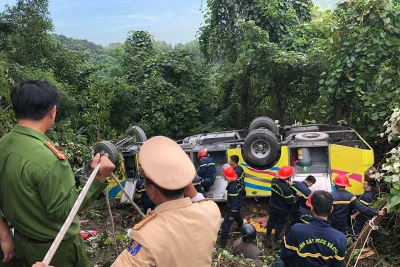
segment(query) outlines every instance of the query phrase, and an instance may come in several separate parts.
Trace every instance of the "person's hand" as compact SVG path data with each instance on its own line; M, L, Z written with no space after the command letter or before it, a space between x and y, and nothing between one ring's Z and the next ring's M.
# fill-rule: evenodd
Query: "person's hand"
M230 217L228 218L229 220L230 221L234 220L234 217Z
M99 170L96 176L96 179L101 182L105 182L106 178L110 176L112 172L115 168L115 165L110 161L108 157L104 156L100 156L100 155L98 152L93 159L91 164L91 168L94 169L95 169L98 164L100 163L101 165Z
M379 213L380 216L384 216L386 213L386 211L384 210L380 210Z
M6 263L10 261L14 258L15 254L14 245L14 241L11 233L9 229L6 229L9 231L5 235L0 238L0 241L1 249L4 255L4 257L2 261L4 263Z
M31 266L34 267L55 267L53 266L46 266L46 264L42 262L37 262L33 265Z
M303 195L299 190L296 194L297 196L302 197Z
M357 216L357 214L354 214L349 217L353 220L356 220Z

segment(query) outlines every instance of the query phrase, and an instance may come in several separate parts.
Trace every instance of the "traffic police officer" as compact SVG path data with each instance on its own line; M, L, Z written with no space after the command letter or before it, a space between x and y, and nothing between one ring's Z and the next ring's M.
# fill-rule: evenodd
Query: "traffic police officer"
M202 178L202 186L204 190L204 192L208 192L211 186L213 186L214 182L215 182L216 174L215 162L213 158L207 155L207 153L206 149L205 149L198 151L197 156L200 161L200 167L198 171L197 170L197 175Z
M359 201L363 204L367 206L370 206L375 200L377 195L376 186L376 180L372 178L366 178L363 185L364 190L365 190L363 194L359 197ZM358 236L359 234L362 230L366 221L367 221L372 218L371 217L361 213L362 212L356 209L352 211L354 213L351 217L352 220L355 220L355 222L352 228L353 228L353 232L355 236Z
M241 232L242 237L234 242L233 247L233 255L238 255L243 254L244 258L249 258L255 260L262 260L258 257L262 255L262 254L261 250L253 244L252 245L252 241L256 238L256 230L254 226L249 223L245 223L240 229L240 234Z
M283 262L277 262L272 265L274 267L290 267L305 266L309 267L324 266L338 267L344 266L344 259L346 248L346 236L331 227L327 217L332 210L333 199L330 193L323 191L316 191L308 199L311 205L311 209L314 217L309 224L295 224L290 230L284 238L282 245L280 257Z
M238 228L242 227L243 223L243 219L240 213L240 210L243 204L245 196L245 191L243 190L241 182L238 180L238 176L233 168L227 164L224 164L222 168L222 174L225 178L228 183L226 188L228 196L227 201L228 212L225 216L221 228L221 233L220 242L217 246L217 248L224 248L226 244L233 221L237 222Z
M46 82L30 80L20 83L13 87L11 93L11 98L18 124L0 140L0 207L4 214L7 221L14 227L16 255L25 266L29 266L43 259L70 212L79 194L75 189L75 178L67 159L54 145L44 133L53 125L56 115L57 107L60 101L60 93L57 88ZM79 219L77 215L73 221L51 262L52 265L67 267L88 266L85 246L80 235ZM107 186L106 179L115 167L107 157L100 157L99 153L92 161L92 169L101 161L101 167L82 204L80 211L92 204Z
M386 213L383 211L376 211L365 205L359 202L357 198L351 193L345 190L345 187L351 186L348 179L345 175L338 175L335 179L335 184L338 190L331 193L333 198L333 213L329 214L328 218L332 225L332 227L340 231L346 235L347 229L347 222L350 206L354 207L362 213L368 216L380 215L384 215Z
M139 152L141 164L145 175L145 185L146 191L151 200L157 205L152 215L147 217L134 227L130 234L131 239L127 249L120 254L112 266L117 267L140 266L171 266L178 267L197 266L201 267L210 266L212 262L212 252L221 222L221 215L218 207L213 201L205 199L201 194L196 192L192 183L195 172L194 166L179 145L171 139L162 136L158 136L145 141ZM198 201L192 202L191 198L200 198L204 199ZM166 159L165 155L169 155Z
M295 203L295 197L291 188L289 179L294 173L293 167L289 166L284 166L280 168L277 174L277 177L273 178L271 184L271 196L269 200L270 212L267 224L266 238L269 239L273 229L275 229L275 242L278 240L285 224L287 215L291 205Z

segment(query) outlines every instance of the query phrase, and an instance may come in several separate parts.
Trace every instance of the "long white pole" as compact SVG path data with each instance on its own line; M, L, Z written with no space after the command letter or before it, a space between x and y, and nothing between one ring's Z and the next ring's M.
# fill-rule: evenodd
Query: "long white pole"
M126 196L135 209L140 215L142 218L146 218L146 216L140 209L133 201L132 199L121 184L112 172L112 177L114 180L118 185L122 191Z
M79 195L77 199L66 220L63 225L52 244L49 250L45 256L43 260L43 263L45 263L47 267L50 263L61 242L70 226L80 207L98 171L100 167L100 162L93 171L85 185L83 189Z

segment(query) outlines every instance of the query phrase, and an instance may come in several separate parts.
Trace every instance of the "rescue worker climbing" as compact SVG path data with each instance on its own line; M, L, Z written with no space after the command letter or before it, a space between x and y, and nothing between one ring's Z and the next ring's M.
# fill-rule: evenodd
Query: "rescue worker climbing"
M323 266L338 267L344 266L344 259L346 248L346 237L340 232L332 228L327 218L328 214L333 210L333 199L331 194L325 191L316 191L308 200L311 206L311 210L314 216L311 220L310 224L295 224L286 235L283 240L280 256L282 262L277 262L272 265L274 267L288 267L305 266L310 267Z
M216 172L215 163L214 159L208 155L206 149L205 149L198 151L197 156L200 161L200 167L198 171L197 170L197 175L202 178L202 183L201 183L204 190L204 192L208 192L210 188L214 184L216 176Z
M372 178L366 178L363 185L364 193L359 197L359 201L363 204L367 206L370 206L375 200L377 195L376 186L376 180ZM372 218L369 216L354 208L353 213L354 213L351 217L351 219L355 221L353 226L352 224L353 232L353 234L356 236L360 235L359 234L362 230L364 226L365 222Z
M346 187L350 187L349 179L344 175L338 175L334 181L338 190L331 193L333 198L333 212L328 216L328 220L332 223L332 227L340 231L346 235L347 229L347 222L350 206L354 207L362 213L368 216L383 215L386 213L383 211L376 211L361 203L359 201L352 193L346 191Z
M241 238L240 238L234 242L233 247L233 255L239 255L243 254L244 258L249 258L255 260L262 260L258 257L262 255L262 253L260 249L251 242L256 238L256 230L254 226L249 223L246 223L240 228Z
M237 222L238 228L242 227L243 221L240 211L244 201L245 193L243 193L242 186L235 171L232 167L225 163L222 169L222 174L228 182L227 188L226 188L228 196L227 202L228 212L225 216L221 228L221 233L220 242L217 246L217 248L224 248L226 244L233 221Z
M292 190L289 186L294 183L288 181L294 173L293 167L289 166L284 166L280 168L277 174L277 177L273 178L271 184L271 196L269 200L269 205L270 211L268 220L267 225L266 239L269 240L273 229L275 229L275 242L279 240L281 234L285 224L287 215L291 205L295 203L295 197ZM299 191L298 195L302 194Z

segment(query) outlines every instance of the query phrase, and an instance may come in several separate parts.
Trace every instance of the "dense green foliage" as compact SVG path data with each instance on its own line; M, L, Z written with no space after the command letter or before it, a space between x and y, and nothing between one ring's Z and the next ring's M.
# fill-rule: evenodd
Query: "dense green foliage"
M14 122L8 92L12 83L26 79L45 79L57 85L63 93L58 119L53 131L55 139L66 144L80 140L84 146L90 146L101 139L118 138L130 124L140 125L149 136L163 134L178 139L197 132L246 127L253 118L264 114L280 121L282 125L296 122L347 123L372 140L383 128L383 122L397 104L399 99L400 33L399 0L355 0L342 3L333 10L322 11L309 0L240 1L234 0L208 0L204 10L205 24L199 31L199 40L173 46L161 41L156 41L145 31L132 31L124 43L113 43L106 47L84 40L78 40L50 33L53 27L46 0L18 0L15 6L7 6L0 16L0 59L1 135L7 132ZM71 131L67 138L56 132Z
M390 211L397 211L400 202L399 165L399 143L389 144L378 134L385 131L384 121L393 113L386 132L390 138L398 138L399 112L392 110L400 105L400 0L351 0L342 2L332 10L322 10L314 6L311 0L207 0L204 8L205 24L199 30L199 40L173 46L162 41L155 41L149 33L144 31L132 31L124 43L114 43L104 47L85 40L78 40L51 33L53 27L47 0L18 0L15 6L7 6L0 16L0 137L9 131L15 122L8 92L13 83L28 79L46 80L56 85L63 92L56 122L48 134L67 155L75 168L90 154L90 147L100 140L119 138L130 125L137 125L143 128L148 136L165 135L178 139L196 133L247 127L256 116L267 116L280 120L280 126L297 122L310 123L346 124L353 127L372 144L377 143L378 158L385 156L385 148L397 147L388 154L386 165L380 175L388 183L386 199L392 201Z

